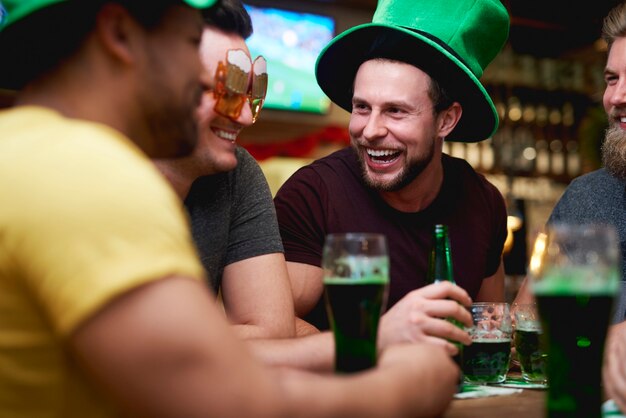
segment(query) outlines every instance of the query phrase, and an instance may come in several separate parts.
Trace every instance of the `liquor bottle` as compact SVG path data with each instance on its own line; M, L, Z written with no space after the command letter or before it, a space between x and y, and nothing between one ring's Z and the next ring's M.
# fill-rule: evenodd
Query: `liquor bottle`
M453 270L450 243L448 233L448 225L436 224L433 230L433 244L430 255L429 260L428 274L427 279L429 283L435 283L447 281L456 284L453 275ZM463 346L460 342L450 341L460 350L454 358L460 368L462 365L462 358ZM452 318L447 318L447 320L459 328L463 329L463 324Z

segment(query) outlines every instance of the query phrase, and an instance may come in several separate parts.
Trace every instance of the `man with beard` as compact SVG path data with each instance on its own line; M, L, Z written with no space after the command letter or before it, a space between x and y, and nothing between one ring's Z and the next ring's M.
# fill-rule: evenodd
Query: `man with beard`
M603 104L609 123L601 149L603 168L578 177L571 182L553 209L547 223L606 223L614 225L618 233L622 257L626 257L626 219L625 213L626 203L625 196L626 180L626 92L624 85L626 78L626 10L624 5L619 5L606 16L601 34L608 46L608 56L604 73L606 85L603 97ZM620 296L614 309L613 324L626 320L626 258L622 262L622 279ZM527 303L533 299L528 287L528 280L525 280L515 300L519 303Z
M624 85L626 78L626 12L621 4L605 18L602 35L609 48L606 66L604 71L606 86L603 97L603 105L607 115L609 124L602 146L602 156L603 168L581 176L573 180L555 206L547 223L569 222L576 223L609 223L614 225L619 235L622 256L626 258L626 202L625 198L626 178L626 93ZM614 313L614 322L622 322L626 316L626 262L622 262L622 293Z
M338 105L351 113L349 127L351 146L312 163L296 172L279 190L274 199L295 299L296 314L305 318L322 330L328 327L321 296L323 291L321 263L322 248L327 234L341 232L377 232L387 236L390 256L390 278L389 311L383 316L379 338L382 344L398 339L421 340L446 346L452 354L455 350L450 341L468 342L467 335L440 318L451 317L467 322L458 303L467 304L471 297L474 301L504 301L504 276L501 255L506 234L506 210L500 192L465 161L442 154L443 140L475 142L488 138L497 128L498 120L493 103L479 80L483 70L500 50L508 35L509 21L507 12L499 0L488 0L452 2L423 0L379 1L373 22L350 29L336 37L319 55L316 70L317 81L326 94ZM431 235L435 224L449 225L455 281L465 292L445 295L440 284L427 286L428 255L432 246Z
M616 49L615 53L610 53L605 72L605 77L607 84L603 98L603 103L609 119L609 123L602 146L602 154L603 168L581 176L571 182L555 206L548 220L548 224L563 222L570 223L608 223L615 227L619 238L622 257L626 257L626 202L625 198L626 182L626 134L624 128L626 121L626 98L623 94L622 85L624 74L617 73L621 69L619 61L626 42L622 37L616 39L615 43L611 50ZM623 322L626 317L626 258L623 258L621 267L622 271L621 292L614 308L613 323ZM531 299L530 295L524 295L528 290L525 282L515 300L521 303Z
M580 223L594 222L613 224L618 232L622 257L622 277L620 297L614 308L613 324L609 329L606 345L603 372L604 387L609 398L613 398L621 411L626 411L626 369L624 360L626 353L626 267L626 96L626 3L622 2L609 12L603 21L602 36L608 46L608 55L604 73L606 84L603 100L603 105L608 117L609 125L602 147L603 168L579 177L570 184L553 210L549 222L569 221Z

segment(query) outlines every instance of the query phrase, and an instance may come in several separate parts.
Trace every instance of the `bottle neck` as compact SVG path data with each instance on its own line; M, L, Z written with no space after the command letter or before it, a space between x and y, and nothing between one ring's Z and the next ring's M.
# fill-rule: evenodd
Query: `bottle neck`
M447 228L443 225L436 225L433 234L433 246L429 262L429 276L430 282L435 282L448 281L455 283L453 274L450 245Z

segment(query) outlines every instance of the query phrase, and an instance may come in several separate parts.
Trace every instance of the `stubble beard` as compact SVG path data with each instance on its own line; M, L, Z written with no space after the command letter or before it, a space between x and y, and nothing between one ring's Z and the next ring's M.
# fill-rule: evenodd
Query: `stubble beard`
M427 153L412 160L407 160L402 169L395 178L387 181L377 180L370 177L368 173L367 164L363 153L357 152L358 157L361 167L363 180L368 187L381 192L395 192L400 190L407 186L417 178L425 169L433 159L435 147L435 141L432 141Z
M605 168L611 175L621 180L626 181L626 132L614 123L612 123L606 131L605 138L602 147L602 161Z
M195 115L195 109L191 99L189 105L185 105L181 103L176 104L172 99L173 95L161 94L156 100L153 96L152 104L146 111L145 116L148 120L150 133L154 139L156 147L156 151L167 158L175 158L188 156L192 153L197 143L199 132L198 125Z
M152 71L147 73L145 81L142 85L140 102L152 145L154 157L161 158L176 158L188 156L192 153L198 141L199 130L196 112L201 100L203 91L199 82L190 82L186 84L184 91L175 91L168 82L167 78L171 76L156 54L148 50Z

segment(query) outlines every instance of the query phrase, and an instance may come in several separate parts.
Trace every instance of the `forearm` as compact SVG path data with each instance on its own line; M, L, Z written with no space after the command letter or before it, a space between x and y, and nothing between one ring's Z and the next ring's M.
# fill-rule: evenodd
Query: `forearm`
M332 333L328 332L323 332L303 337L284 339L254 339L248 341L248 345L252 350L253 354L265 364L270 366L295 368L319 372L332 372L334 368L334 342Z
M92 317L77 330L69 342L69 351L102 391L129 416L159 417L201 417L214 416L227 417L260 416L276 417L281 415L282 390L271 377L267 369L252 358L239 339L235 337L203 284L198 281L176 278L168 278L143 286L120 297Z
M300 318L295 317L295 334L293 324L282 322L271 324L256 324L252 323L246 324L233 324L232 327L237 336L242 339L269 339L295 337L300 337L321 333L316 327Z
M319 375L311 375L297 370L277 369L286 392L285 399L289 399L288 405L292 404L299 405L297 410L291 416L306 418L329 416L338 418L345 417L405 417L420 418L441 416L451 401L456 388L458 373L450 359L443 351L424 346L405 345L394 350L403 350L406 355L393 357L392 362L381 361L378 367L366 372L339 376L329 379Z
M268 327L258 324L233 324L231 327L235 333L239 338L244 340L263 339L267 339L287 337L293 337L293 330L285 331L279 331L274 328L276 327Z

